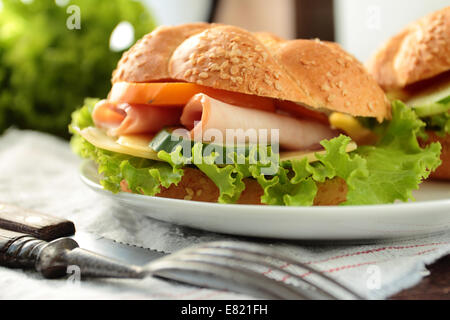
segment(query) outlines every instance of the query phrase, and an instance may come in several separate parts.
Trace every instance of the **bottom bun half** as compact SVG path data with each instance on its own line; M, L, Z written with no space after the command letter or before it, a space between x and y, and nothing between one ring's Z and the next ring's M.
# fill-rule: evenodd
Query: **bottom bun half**
M426 142L424 141L420 141L421 146L423 147L434 142L440 142L442 147L441 158L442 162L441 166L436 169L430 176L431 179L446 180L450 180L450 133L443 137L440 137L435 133L431 131L427 131L429 138Z
M183 177L178 185L173 185L168 188L162 188L162 191L156 196L165 198L180 199L207 202L217 202L219 195L219 190L212 180L209 179L204 173L199 170L191 168L185 168ZM337 205L345 201L348 189L344 180L338 178L324 182L318 185L318 191L313 205L324 206ZM239 204L260 205L262 204L260 199L263 194L263 190L256 180L252 179L244 179L246 187L237 203Z

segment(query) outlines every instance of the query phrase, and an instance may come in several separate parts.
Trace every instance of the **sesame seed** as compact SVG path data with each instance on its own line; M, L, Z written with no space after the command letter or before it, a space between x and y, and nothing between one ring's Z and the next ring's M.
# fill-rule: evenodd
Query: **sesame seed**
M209 78L209 74L205 72L201 72L199 75L200 78L205 79Z
M242 51L239 49L235 48L234 47L230 53L230 56L233 57L240 56L242 55Z
M231 75L235 75L239 73L239 67L235 65L233 65L230 69L230 71Z
M194 191L190 188L186 188L185 190L187 194L191 196L194 195Z
M197 59L197 64L202 64L207 58L204 56L202 56Z
M240 59L236 57L233 57L231 60L232 63L234 64L238 64L240 61Z
M186 195L184 198L184 200L192 200L192 196L190 195Z
M282 91L282 86L280 82L278 80L277 82L276 80L275 85L276 90L281 91Z
M199 85L203 85L203 81L202 80L198 80L195 82Z
M202 192L202 189L198 189L200 190L197 190L196 194L198 197L201 196Z
M227 80L230 79L230 75L226 73L221 72L219 77L223 80Z
M216 63L212 63L211 65L210 63L209 69L212 71L216 71L220 70L220 68L218 64Z
M264 81L267 85L272 86L273 82L270 80L266 78L265 77Z
M191 76L192 74L192 70L190 69L185 72L184 77L187 78Z
M327 99L328 102L333 102L335 99L335 95L329 95Z
M329 85L326 83L322 85L321 88L323 91L329 91L331 89Z
M217 56L218 57L223 56L225 53L225 49L221 47L217 47L216 50L216 52L215 52Z

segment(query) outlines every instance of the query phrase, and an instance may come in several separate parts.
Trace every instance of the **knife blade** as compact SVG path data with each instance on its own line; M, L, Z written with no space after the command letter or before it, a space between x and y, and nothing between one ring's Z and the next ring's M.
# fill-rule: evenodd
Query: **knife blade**
M162 257L169 253L156 250L123 243L100 236L95 235L91 233L78 231L75 235L69 237L78 243L80 247L85 248L105 256L135 265L142 266L152 261Z

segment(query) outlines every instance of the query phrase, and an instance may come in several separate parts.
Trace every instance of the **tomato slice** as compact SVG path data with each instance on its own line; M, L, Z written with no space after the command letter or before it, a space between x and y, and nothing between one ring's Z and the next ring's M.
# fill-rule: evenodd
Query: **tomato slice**
M323 113L317 111L311 110L296 103L289 101L278 100L276 103L276 107L281 110L286 112L293 116L299 117L300 118L314 120L324 124L329 124L329 119L327 115Z
M108 101L114 103L145 104L157 106L184 107L187 103L195 94L202 93L224 102L238 106L257 109L270 112L275 112L275 103L273 99L253 95L249 95L230 91L216 89L191 83L168 82L170 83L137 83L119 82L114 84L108 97Z

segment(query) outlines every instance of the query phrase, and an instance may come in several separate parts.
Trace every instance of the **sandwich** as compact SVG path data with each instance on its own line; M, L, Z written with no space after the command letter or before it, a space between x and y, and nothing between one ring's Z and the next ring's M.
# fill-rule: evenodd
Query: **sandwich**
M362 64L336 44L317 40L285 40L268 33L252 33L237 27L218 24L195 23L176 26L163 26L146 35L124 54L113 73L111 91L105 99L86 99L84 106L73 113L69 129L73 135L71 143L73 150L82 157L94 161L98 168L102 186L113 193L129 192L146 196L230 204L297 206L328 205L355 205L391 203L397 200L406 201L412 199L412 192L440 163L440 144L432 143L423 147L418 144L417 135L425 125L411 110L398 101L391 104L381 88L368 73Z
M439 141L442 146L442 164L431 176L432 178L450 180L450 6L438 11L430 14L410 24L402 31L387 41L374 55L368 63L368 69L375 79L386 92L390 99L400 99L413 109L421 120L426 123L425 132L421 133L419 138L422 145Z

